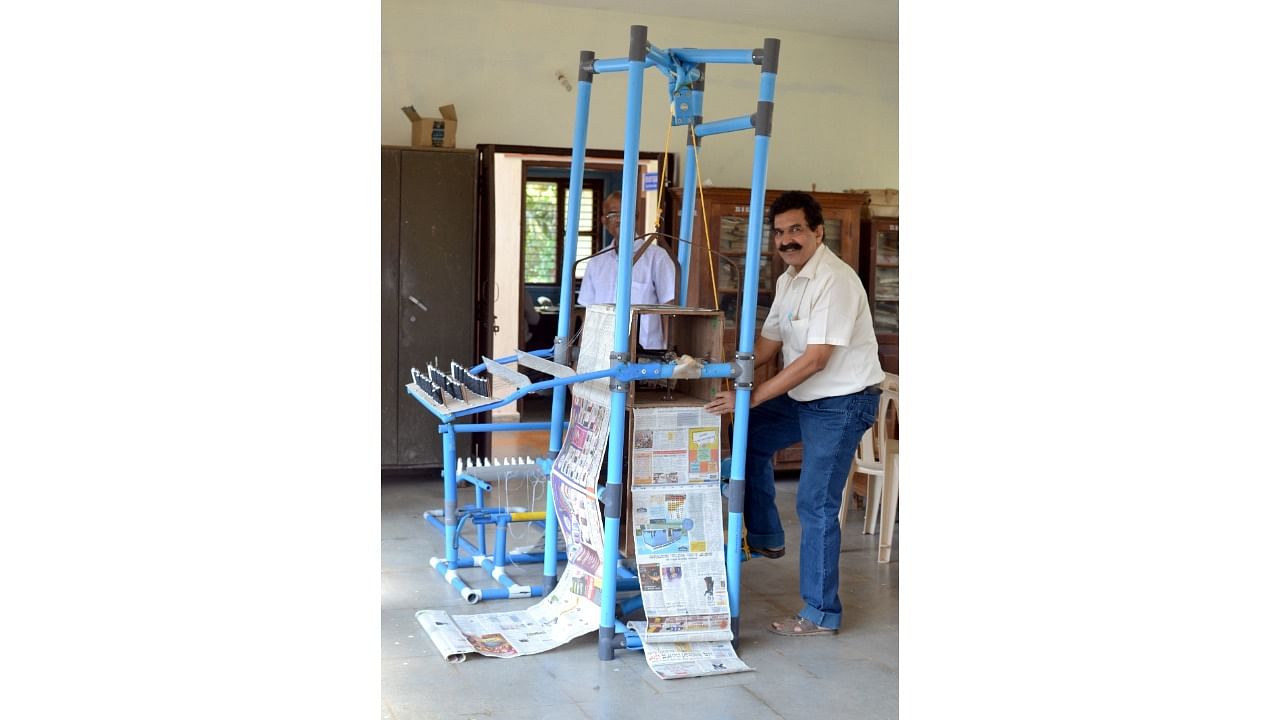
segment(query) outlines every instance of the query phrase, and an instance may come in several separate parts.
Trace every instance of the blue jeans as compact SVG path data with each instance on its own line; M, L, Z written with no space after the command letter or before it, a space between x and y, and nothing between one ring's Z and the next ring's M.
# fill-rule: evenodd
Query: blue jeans
M796 508L801 528L799 567L801 596L806 606L798 615L822 627L839 628L843 611L838 595L838 567L841 539L838 515L843 490L859 439L874 424L879 404L879 391L800 402L783 395L768 401L749 411L744 516L748 544L754 547L777 548L785 545L785 534L775 502L776 495L772 462L774 453L799 441L804 441L802 467L797 491Z

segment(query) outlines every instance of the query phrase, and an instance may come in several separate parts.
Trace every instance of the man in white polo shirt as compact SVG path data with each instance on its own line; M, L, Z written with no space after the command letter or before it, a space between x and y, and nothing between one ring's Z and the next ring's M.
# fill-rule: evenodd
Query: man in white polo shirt
M781 350L783 370L752 389L748 431L744 515L748 545L754 552L775 559L785 553L785 533L776 507L772 458L777 451L802 440L804 445L796 508L801 526L800 555L800 592L806 606L795 615L771 623L769 630L787 636L833 634L842 622L842 607L838 594L838 566L841 537L838 516L842 493L860 437L875 422L883 376L868 301L856 272L823 244L824 224L820 204L806 192L786 192L774 201L770 209L774 245L788 269L778 279L774 299L755 347L755 366L770 364ZM718 415L733 411L734 391L723 391L705 409Z

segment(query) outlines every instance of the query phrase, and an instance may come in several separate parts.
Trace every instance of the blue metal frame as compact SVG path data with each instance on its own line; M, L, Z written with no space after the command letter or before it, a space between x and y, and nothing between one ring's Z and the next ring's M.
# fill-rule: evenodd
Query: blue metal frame
M440 420L444 451L445 506L439 518L429 512L423 516L444 533L448 555L431 563L470 603L492 597L539 596L555 582L557 533L553 497L548 493L545 519L544 586L517 586L502 570L507 562L531 559L505 552L506 524L537 514L483 507L482 493L489 485L479 478L457 473L456 433L551 428L548 457L538 460L547 472L561 448L568 384L611 377L610 422L605 497L603 581L598 649L601 660L613 659L615 649L641 647L640 641L617 617L619 603L624 614L638 607L637 596L618 602L617 591L638 591L638 579L619 564L620 504L628 383L638 380L671 378L676 363L633 363L629 355L632 263L619 262L615 297L616 315L610 369L527 384L503 398L454 410L433 402L414 382L405 389ZM633 255L641 112L646 67L656 67L668 77L668 93L683 104L672 123L688 126L679 255L681 267L679 303L687 305L693 230L696 159L700 138L753 128L755 135L746 256L760 254L767 164L780 41L766 37L763 49L662 49L648 42L646 25L631 25L629 50L626 58L596 59L593 51L581 51L567 217L579 216L593 75L626 71L627 91L621 218L617 241L619 258ZM701 378L735 378L736 401L728 493L729 509L726 561L732 632L738 637L742 521L749 400L752 383L756 295L744 292L740 308L738 349L733 362L705 365ZM758 100L754 113L711 122L701 120L707 64L755 64L761 66ZM552 389L552 412L550 422L454 426L457 419L501 407L529 393ZM576 229L567 225L565 232L559 307L572 308L573 268L576 258ZM553 348L529 353L569 367L572 312L561 312ZM457 568L483 567L503 585L499 588L473 589L457 576ZM458 508L455 494L459 478L476 486L477 504ZM483 528L491 523L497 527L495 555L486 555ZM758 287L759 265L748 262L741 288ZM479 543L473 544L460 537L460 527L469 519L477 526ZM459 543L473 554L469 557L457 556ZM472 368L474 374L484 373L486 366ZM514 355L496 362L507 363L517 360Z

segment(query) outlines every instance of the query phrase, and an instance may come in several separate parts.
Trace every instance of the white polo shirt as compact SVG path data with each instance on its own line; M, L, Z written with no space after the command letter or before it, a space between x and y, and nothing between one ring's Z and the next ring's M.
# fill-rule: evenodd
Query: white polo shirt
M850 394L881 382L886 377L880 366L870 307L865 291L855 271L824 245L819 245L812 258L798 271L791 266L778 278L773 302L762 328L762 337L782 342L783 367L788 366L805 351L808 344L825 344L835 346L826 367L789 391L788 395L799 402Z
M631 304L666 304L675 298L675 273L674 264L667 252L655 242L649 246L632 268L631 283ZM615 242L613 250L588 260L577 299L578 304L584 305L599 304L615 304L618 267L618 255ZM642 314L638 338L640 346L647 349L664 349L665 345L660 316Z

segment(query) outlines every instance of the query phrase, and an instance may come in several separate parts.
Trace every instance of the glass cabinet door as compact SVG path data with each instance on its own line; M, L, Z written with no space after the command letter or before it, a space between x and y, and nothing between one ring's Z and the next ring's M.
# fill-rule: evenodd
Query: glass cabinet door
M747 249L748 216L726 214L720 216L717 229L719 233L719 254L716 258L716 290L720 309L725 312L725 325L727 329L737 328L740 296L748 265ZM754 258L758 269L758 280L755 288L745 288L745 292L758 292L757 299L756 326L761 326L768 312L774 288L774 279L767 228L762 228L761 253Z
M876 222L873 237L875 252L872 289L874 295L871 299L873 311L873 323L878 332L898 334L899 269L898 246L898 224L896 220L891 222Z
M824 232L823 243L834 253L838 256L842 257L844 256L842 244L843 230L843 224L841 220L827 218L824 223Z

